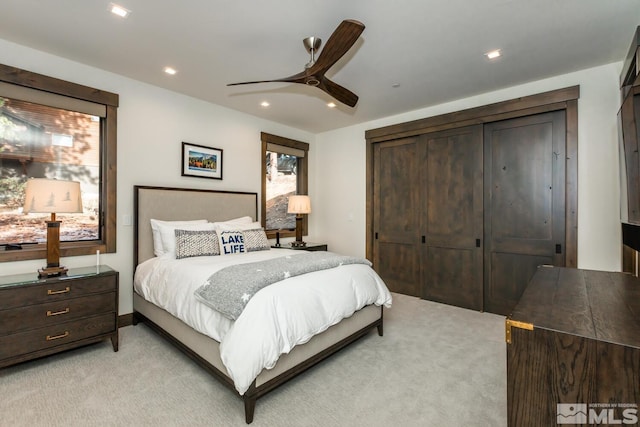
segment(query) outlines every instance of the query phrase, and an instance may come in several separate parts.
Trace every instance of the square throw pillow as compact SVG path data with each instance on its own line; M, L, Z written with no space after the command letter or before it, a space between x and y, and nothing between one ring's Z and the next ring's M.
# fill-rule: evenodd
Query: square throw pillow
M249 252L265 250L269 250L270 246L265 232L263 228L255 229L247 230L243 231L245 247L246 251Z
M162 243L160 229L161 226L175 227L180 225L197 224L202 224L207 223L207 219L195 220L173 221L167 221L154 219L150 219L150 225L151 223L153 241L154 251L155 256L162 256L165 252Z
M246 252L243 232L238 230L217 230L218 235L220 252L221 255L226 255L244 253Z
M216 231L211 230L207 231L189 230L175 229L176 245L175 251L176 255L176 259L181 259L190 257L205 256L211 256L220 255L219 242Z

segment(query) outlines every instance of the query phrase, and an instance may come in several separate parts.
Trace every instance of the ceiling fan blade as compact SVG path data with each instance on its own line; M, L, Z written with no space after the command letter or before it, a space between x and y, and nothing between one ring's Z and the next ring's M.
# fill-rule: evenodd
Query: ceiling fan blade
M359 98L356 94L332 81L323 76L318 87L337 100L350 107L354 107L357 103Z
M263 83L274 82L297 83L305 83L305 78L306 74L304 71L289 77L269 80L253 81L242 82L227 84L227 86L243 85L252 84Z
M341 58L355 43L365 28L364 24L355 20L343 20L330 37L324 47L321 51L320 55L315 63L309 70L309 74L323 74Z

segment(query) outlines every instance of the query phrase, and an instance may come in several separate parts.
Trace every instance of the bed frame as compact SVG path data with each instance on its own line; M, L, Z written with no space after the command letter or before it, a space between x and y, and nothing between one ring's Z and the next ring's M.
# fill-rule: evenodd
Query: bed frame
M248 215L257 220L257 193L218 191L162 187L134 186L134 266L154 256L150 219L171 220L207 219L211 221L221 221ZM282 355L273 369L263 370L242 397L244 403L246 424L252 423L257 399L363 336L376 326L379 335L383 336L383 308L370 305L318 335L305 344L296 347L288 354ZM133 298L133 324L142 321L197 362L207 371L237 394L233 383L221 361L218 342L196 331L164 310L145 300L134 291Z

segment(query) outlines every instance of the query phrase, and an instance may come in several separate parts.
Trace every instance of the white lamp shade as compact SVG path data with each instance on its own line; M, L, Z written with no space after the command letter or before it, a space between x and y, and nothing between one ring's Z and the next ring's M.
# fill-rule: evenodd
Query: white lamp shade
M37 178L27 180L25 192L25 201L23 209L23 213L80 213L83 211L80 187L80 183L75 181Z
M288 213L299 214L307 214L311 213L311 204L309 196L305 195L291 195L288 200Z

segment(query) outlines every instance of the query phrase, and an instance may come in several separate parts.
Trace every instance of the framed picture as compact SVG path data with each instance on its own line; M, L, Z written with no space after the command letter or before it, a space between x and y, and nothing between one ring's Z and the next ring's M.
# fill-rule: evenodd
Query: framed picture
M182 176L189 176L214 179L222 179L223 157L222 159L223 150L211 147L182 142Z

